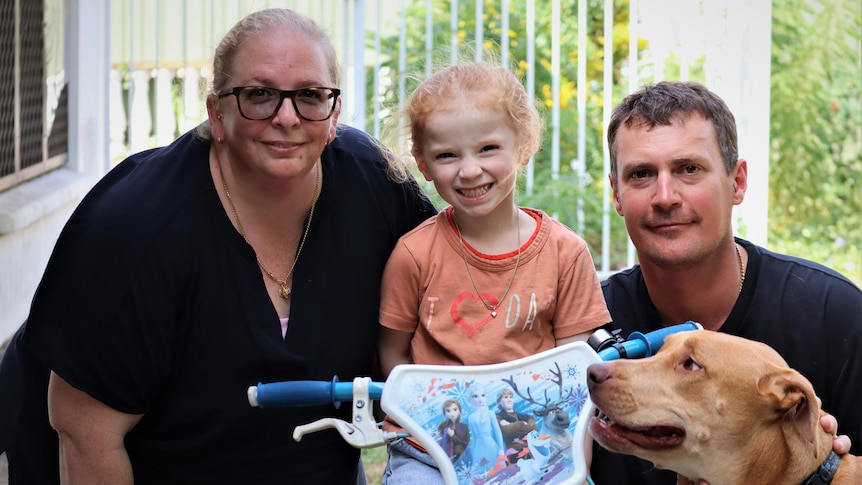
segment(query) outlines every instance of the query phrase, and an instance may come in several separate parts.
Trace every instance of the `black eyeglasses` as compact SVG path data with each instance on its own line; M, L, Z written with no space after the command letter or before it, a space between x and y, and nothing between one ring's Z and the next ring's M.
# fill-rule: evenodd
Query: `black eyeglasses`
M285 98L290 98L297 115L305 121L322 121L330 118L335 108L336 100L340 94L340 90L336 88L320 87L311 87L294 90L280 90L272 87L256 86L241 86L225 89L217 93L217 97L221 98L232 94L236 96L238 109L243 117L250 120L266 120L272 118L280 109Z

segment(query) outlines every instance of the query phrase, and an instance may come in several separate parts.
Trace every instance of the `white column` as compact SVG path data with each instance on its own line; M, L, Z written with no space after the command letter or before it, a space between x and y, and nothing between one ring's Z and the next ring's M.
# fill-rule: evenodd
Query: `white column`
M109 0L79 0L66 2L68 19L68 47L66 51L66 67L69 84L69 167L97 178L104 174L110 166L108 151L108 104L110 56L110 31Z
M717 76L713 88L726 102L736 118L739 142L739 156L748 162L748 189L743 203L734 209L734 223L739 235L757 244L766 245L768 230L768 194L770 118L771 2L765 1L749 2L728 2L726 14L727 32L723 39L724 45L716 47L717 64L721 66L721 75Z

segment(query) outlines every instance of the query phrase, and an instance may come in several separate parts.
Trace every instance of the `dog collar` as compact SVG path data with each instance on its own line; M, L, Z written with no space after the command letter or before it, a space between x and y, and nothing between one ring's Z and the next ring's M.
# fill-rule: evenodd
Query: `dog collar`
M824 462L819 467L808 479L803 485L825 485L830 484L839 465L840 457L832 450Z

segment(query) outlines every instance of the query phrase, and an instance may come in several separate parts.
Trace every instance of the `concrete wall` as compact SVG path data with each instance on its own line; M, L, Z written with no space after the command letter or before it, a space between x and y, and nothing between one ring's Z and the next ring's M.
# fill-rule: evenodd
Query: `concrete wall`
M25 211L37 216L36 220L7 234L0 235L0 285L0 343L12 334L26 317L32 297L59 233L72 211L89 186L85 179L66 169L60 169L12 191L15 196L27 197L31 194L36 196L19 205L7 191L0 195L0 209L8 215L13 204L19 214Z
M64 167L11 189L0 193L0 342L5 341L20 325L26 317L31 300L60 231L71 213L89 189L109 168L107 127L108 123L107 95L109 58L109 0L66 0L66 74L69 85L69 143L68 160Z

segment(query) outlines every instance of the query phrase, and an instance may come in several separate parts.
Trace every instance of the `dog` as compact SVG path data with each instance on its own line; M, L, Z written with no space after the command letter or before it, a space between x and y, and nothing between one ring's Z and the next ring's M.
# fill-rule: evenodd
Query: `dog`
M800 485L814 474L837 467L832 483L838 485L862 485L862 458L847 454L840 457L832 453L833 437L822 429L819 419L823 412L810 382L786 363L775 350L765 344L713 331L696 330L669 335L657 355L642 360L620 360L590 365L586 371L590 396L599 411L589 422L590 433L599 444L612 451L636 456L654 463L657 468L672 470L694 481L705 480L711 485L736 485L749 484Z

